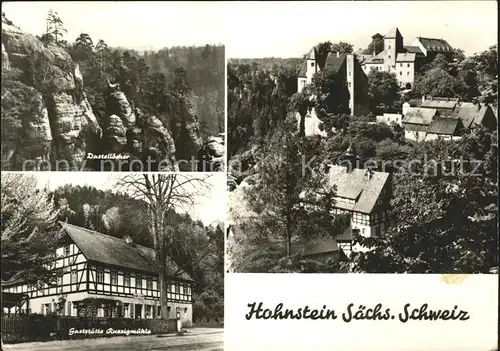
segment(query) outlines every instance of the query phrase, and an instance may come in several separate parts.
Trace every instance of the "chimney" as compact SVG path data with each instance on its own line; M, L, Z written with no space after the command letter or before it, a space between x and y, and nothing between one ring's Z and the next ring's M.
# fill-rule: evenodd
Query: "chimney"
M128 236L124 236L124 238L123 238L126 243L130 245L134 244L133 243L133 241L131 237L127 235Z

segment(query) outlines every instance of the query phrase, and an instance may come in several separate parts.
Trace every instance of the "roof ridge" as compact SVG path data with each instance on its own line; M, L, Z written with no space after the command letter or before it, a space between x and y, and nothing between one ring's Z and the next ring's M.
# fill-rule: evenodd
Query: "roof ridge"
M103 236L109 237L113 239L120 240L118 241L123 242L123 239L107 234L102 233L94 230L79 226L65 222L59 221L60 224L64 226L65 225L67 225L81 229L91 233ZM138 246L148 249L154 250L154 248L148 247L139 244L135 244L134 242L135 247L139 247Z

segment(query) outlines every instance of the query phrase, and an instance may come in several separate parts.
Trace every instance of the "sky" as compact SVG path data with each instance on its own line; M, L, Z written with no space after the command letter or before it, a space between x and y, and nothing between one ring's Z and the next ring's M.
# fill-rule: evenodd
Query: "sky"
M454 47L462 49L469 55L486 49L497 42L497 2L492 0L476 1L360 1L286 2L93 2L23 2L3 3L3 10L8 18L25 31L35 34L42 34L45 28L45 18L50 8L57 11L66 26L68 39L72 41L81 33L87 33L97 42L100 38L110 45L142 50L184 45L226 44L227 58L260 57L299 57L320 41L345 41L353 44L355 49L365 48L375 33L385 34L394 26L398 27L404 38L405 45L410 45L416 36L444 38Z
M33 175L37 178L40 189L48 186L51 191L67 184L84 186L85 185L92 186L101 190L118 190L116 184L118 180L127 175L122 173L94 172L34 172L29 175ZM209 225L216 221L225 222L226 216L226 178L224 173L215 173L207 180L211 187L204 195L196 198L194 207L190 213L191 217L201 220L205 225ZM193 176L200 176L200 174L193 174Z

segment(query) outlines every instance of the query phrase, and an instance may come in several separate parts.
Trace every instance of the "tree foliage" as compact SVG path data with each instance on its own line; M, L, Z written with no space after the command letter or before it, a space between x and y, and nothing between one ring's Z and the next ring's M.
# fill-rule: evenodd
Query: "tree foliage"
M25 280L34 284L40 282L52 284L57 274L49 268L49 264L55 257L55 248L57 244L56 226L57 214L55 207L46 190L36 188L37 182L35 177L23 174L3 174L1 180L1 214L2 280L17 279Z

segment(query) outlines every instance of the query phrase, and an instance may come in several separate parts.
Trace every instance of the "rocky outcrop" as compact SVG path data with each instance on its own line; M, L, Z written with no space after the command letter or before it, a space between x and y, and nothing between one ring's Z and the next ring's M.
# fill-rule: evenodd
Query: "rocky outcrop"
M130 158L128 165L120 166L120 170L153 171L177 171L178 167L176 161L175 154L176 150L174 141L169 131L164 125L160 119L155 116L146 116L140 109L132 107L124 93L120 89L119 84L110 84L108 80L109 91L106 100L106 111L110 114L107 120L107 125L104 133L107 147L104 153L128 154Z
M32 35L23 32L2 17L2 68L7 71L16 70L21 72L20 78L5 85L2 91L2 128L9 119L21 118L19 128L6 128L10 130L9 144L2 137L2 169L23 170L27 161L36 168L36 164L40 165L40 160L48 160L52 163L43 163L47 166L58 167L51 170L81 170L88 148L89 137L102 133L84 92L78 67L72 60L67 51L53 43L44 44ZM12 99L10 104L3 101L4 95ZM26 107L19 116L19 106ZM35 153L29 145L35 145ZM25 94L30 89L33 94ZM32 111L26 111L30 106ZM8 151L4 151L4 145Z
M221 134L217 137L209 137L202 147L199 152L198 159L198 171L212 172L213 171L224 171L225 165L225 149L224 134Z
M192 111L186 111L182 118L182 126L171 126L169 116L155 116L144 114L127 97L123 90L128 91L126 85L120 90L120 84L112 84L108 81L108 90L105 94L105 111L98 121L87 98L79 65L73 61L67 50L59 45L49 36L39 39L23 31L2 16L2 78L7 78L2 83L2 170L26 170L26 160L30 164L29 169L74 170L98 170L175 171L179 169L176 160L185 157L189 162L191 157L200 155L202 144L197 115ZM216 169L223 168L223 140L212 138L203 147L202 153L208 156L209 163ZM128 161L115 168L117 161L109 160L106 166L97 161L90 161L87 157L89 153L102 155L111 153L123 155ZM39 161L44 161L42 168ZM133 164L135 160L142 161Z

